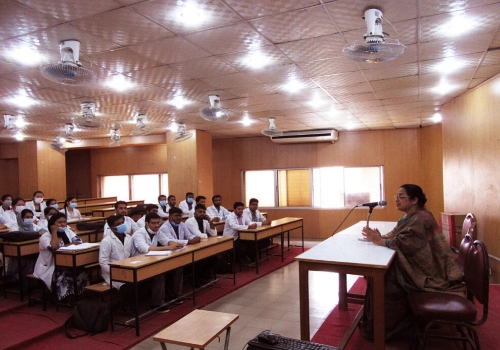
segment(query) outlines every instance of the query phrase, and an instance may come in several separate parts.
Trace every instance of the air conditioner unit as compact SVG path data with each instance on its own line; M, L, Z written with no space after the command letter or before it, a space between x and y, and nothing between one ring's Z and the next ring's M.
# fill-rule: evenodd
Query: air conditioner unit
M283 135L277 136L271 136L271 140L276 143L299 143L322 142L329 142L333 143L338 140L338 130L328 129L330 130L311 130L301 131L283 132Z

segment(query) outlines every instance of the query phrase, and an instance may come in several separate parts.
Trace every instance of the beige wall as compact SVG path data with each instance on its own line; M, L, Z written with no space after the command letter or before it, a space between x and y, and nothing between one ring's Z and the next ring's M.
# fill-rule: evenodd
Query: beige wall
M499 110L500 106L500 76L493 79L474 90L448 103L442 110L443 118L443 154L444 204L446 211L464 213L473 212L477 218L478 236L486 245L490 256L497 257L491 259L493 277L495 281L500 281L500 243L499 237L500 218L499 214L500 204L500 126Z
M213 140L214 174L214 191L222 195L224 206L231 208L233 201L242 201L242 190L241 171L245 170L334 166L384 166L384 179L385 195L389 205L383 209L376 209L372 215L372 220L387 220L396 221L401 215L394 207L392 198L401 184L408 183L421 184L429 199L428 207L438 220L439 212L443 210L442 201L442 177L433 173L442 174L441 160L442 146L440 125L426 128L341 133L336 143L300 144L283 145L273 143L266 137ZM348 213L349 209L330 210L308 209L266 209L271 219L286 216L297 216L305 218L305 235L310 238L327 238ZM345 228L361 220L366 220L367 209L358 209L353 212L340 229Z

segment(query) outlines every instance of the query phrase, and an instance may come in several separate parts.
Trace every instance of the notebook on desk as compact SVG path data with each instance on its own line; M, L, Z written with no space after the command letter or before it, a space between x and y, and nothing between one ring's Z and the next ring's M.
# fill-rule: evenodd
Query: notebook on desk
M247 350L339 350L339 348L332 346L309 342L307 341L279 336L276 343L271 344L260 339L258 334L255 338L250 340L247 344L248 345ZM262 332L262 334L266 332Z

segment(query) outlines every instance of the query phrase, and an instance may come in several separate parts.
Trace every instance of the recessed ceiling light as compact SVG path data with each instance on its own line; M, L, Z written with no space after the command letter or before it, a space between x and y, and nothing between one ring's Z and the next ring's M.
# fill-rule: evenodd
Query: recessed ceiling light
M124 76L119 74L113 76L104 83L107 86L115 90L120 91L125 91L135 87L135 84L129 80Z
M288 83L282 86L283 89L291 93L295 93L301 90L305 87L304 83L301 82L294 78L291 78Z
M178 9L175 16L178 21L187 26L194 27L198 26L205 22L209 19L209 15L207 11L202 10L196 3L189 1L177 1L177 5L179 5Z
M467 16L463 13L459 13L461 14L454 15L451 20L446 23L441 27L441 31L446 35L450 37L454 37L462 35L468 33L472 29L473 29L478 25L478 21L473 17Z
M167 104L171 105L177 108L178 109L182 109L183 107L192 103L193 102L186 99L182 96L176 96L172 99L167 101Z
M176 122L172 122L170 126L169 125L168 130L172 131L173 132L177 132L178 128L178 124Z
M452 91L457 89L457 86L449 83L446 80L442 79L438 85L431 89L434 92L444 95Z
M18 116L16 119L15 123L14 123L17 128L22 128L28 124L24 119L22 116Z
M22 90L20 90L17 95L7 98L6 102L16 105L20 107L30 107L30 106L38 104L38 101L35 100L30 97L28 97L26 91Z
M307 104L314 108L319 108L325 105L327 102L318 95L315 95L311 100L307 102Z
M454 58L447 58L442 61L434 66L434 70L440 73L447 74L454 72L461 68L465 65L465 61Z
M41 63L45 57L45 56L40 53L35 47L29 46L21 46L14 49L8 50L5 56L21 64L28 66L35 66Z
M17 132L14 136L15 139L19 141L20 141L24 140L25 136L22 132Z
M245 126L249 126L255 122L256 121L251 119L247 116L249 115L245 115L241 121L238 121Z
M437 123L438 123L442 121L442 117L441 113L435 113L431 119L433 121Z
M270 64L272 60L271 59L271 58L257 51L249 54L243 60L244 64L254 69L260 69Z

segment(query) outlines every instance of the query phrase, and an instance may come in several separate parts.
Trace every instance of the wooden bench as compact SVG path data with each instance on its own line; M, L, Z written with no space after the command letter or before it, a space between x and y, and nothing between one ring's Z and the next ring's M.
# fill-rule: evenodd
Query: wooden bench
M203 349L226 329L226 337L224 347L225 350L229 350L229 341L231 325L239 318L239 315L205 310L195 310L158 333L153 338L153 340L160 342L163 350L167 350L166 343L179 345L194 348Z
M84 288L85 290L97 293L102 294L106 293L110 291L110 287L108 283L104 282L101 282L87 286Z

